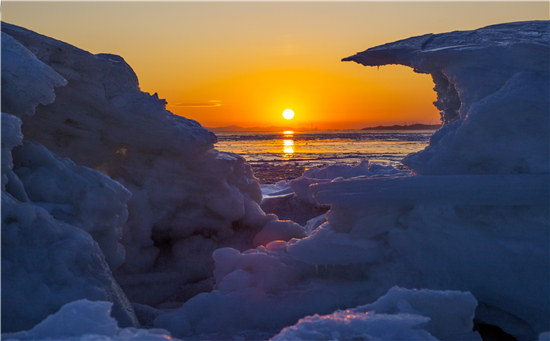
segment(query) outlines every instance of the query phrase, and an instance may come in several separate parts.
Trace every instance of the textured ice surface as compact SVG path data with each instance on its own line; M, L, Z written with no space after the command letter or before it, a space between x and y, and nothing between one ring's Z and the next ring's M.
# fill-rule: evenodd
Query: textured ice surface
M137 329L132 327L126 328L119 328L117 321L110 316L110 312L112 307L112 303L103 301L92 302L84 299L68 303L62 307L59 311L51 315L30 330L16 333L6 333L2 334L2 340L64 340L68 341L93 340L111 341L122 340L140 340L144 341L167 340L178 340L171 337L168 331L160 329Z
M430 318L423 328L428 331L439 340L454 340L458 341L475 340L480 340L478 333L472 331L473 327L473 320L477 302L473 295L468 292L427 290L407 289L396 287L392 287L387 294L379 298L376 302L352 309L353 311L360 312L366 312L373 311L379 314L394 314L399 313L416 314Z
M13 152L14 162L14 171L22 183L29 198L34 204L43 208L56 219L78 227L88 232L99 245L112 271L116 270L125 260L125 249L118 241L122 236L122 227L127 220L128 214L126 203L130 198L130 193L123 187L100 172L81 166L77 166L68 158L62 159L54 155L43 146L35 142L25 141L21 147L15 148Z
M107 54L94 55L67 44L3 22L2 31L12 36L35 55L46 68L50 67L66 79L69 84L56 90L56 100L50 105L37 107L35 116L23 120L22 130L25 138L37 141L59 156L70 158L76 165L90 167L105 174L129 190L132 196L128 204L128 219L122 230L122 243L126 253L126 261L119 268L122 249L104 253L115 270L115 277L132 301L153 305L169 301L184 301L196 293L197 287L208 291L214 265L211 255L216 248L230 246L243 250L252 247L254 236L269 222L278 218L273 215L267 215L260 209L261 191L250 167L241 156L217 152L212 149L217 137L196 122L173 114L166 110L166 101L140 90L137 77L129 65L119 56ZM117 212L116 200L91 193L95 185L89 183L74 186L88 193L74 203L66 203L66 198L56 197L49 205L42 205L60 219L73 223L86 221L86 231L99 232L96 222L103 221L108 225L118 219L110 213ZM270 235L280 238L302 237L304 232L288 233L287 224L278 224L287 231L275 235L272 222L261 238L261 243L271 242ZM114 200L110 211L96 212L93 201ZM110 229L111 236L102 234L100 245L109 244L114 247L113 241L121 232ZM55 194L36 187L33 200L42 201L42 196ZM29 173L25 178L30 185L37 185L38 176ZM118 198L124 197L124 191L110 185ZM53 168L41 167L40 172L53 172ZM54 176L64 176L62 172L57 172ZM37 149L26 146L24 150ZM126 218L120 215L118 221Z
M338 311L329 315L319 316L320 315L309 316L302 319L294 326L288 327L284 329L277 335L270 339L272 341L283 341L290 340L303 341L326 340L364 340L368 341L383 340L437 341L438 340L428 332L418 327L430 320L426 317L417 315L405 314L397 314L393 315L383 314L377 314L373 312L359 313L348 310L344 311Z
M47 105L53 102L55 98L54 91L54 87L61 85L65 85L67 81L47 65L36 58L35 55L10 36L2 31L2 64L1 68L2 74L1 80L2 98L1 104L3 112L18 116L31 115L35 112L35 107L39 104Z
M217 284L214 291L197 295L188 301L177 311L159 316L154 321L155 327L164 328L171 331L174 335L182 338L205 333L218 333L217 338L228 338L240 331L248 331L252 335L274 335L283 327L296 323L300 318L317 313L327 314L339 309L372 302L385 293L389 288L363 281L359 278L351 279L348 269L336 269L323 266L319 268L299 261L286 252L287 245L296 241L291 239L290 243L282 242L273 242L255 249L241 252L231 248L218 249L213 254L216 264L215 276Z
M434 134L426 150L410 154L402 162L419 174L504 173L548 173L549 169L549 92L549 74L550 48L549 25L547 21L534 21L494 25L471 31L459 31L441 34L428 34L374 47L344 59L368 66L398 64L413 67L415 72L432 74L438 99L434 104L440 109L445 126Z
M369 160L365 160L357 165L353 166L341 164L330 165L325 167L312 168L304 172L302 176L287 183L282 181L274 185L262 185L262 191L263 197L261 206L264 211L275 214L282 219L291 219L299 224L306 225L309 220L326 212L328 207L325 205L319 205L309 188L310 185L315 184L332 182L336 182L346 179L357 177L364 177L396 175L405 175L410 174L410 171L402 171L390 166L385 166L377 164L369 164Z
M413 290L393 287L387 294L381 297L374 303L343 311L337 311L329 315L320 316L316 315L303 318L296 325L285 328L270 340L328 340L332 339L347 340L452 340L460 341L472 340L482 340L477 332L472 332L473 325L472 321L477 301L470 293L451 291Z
M30 328L66 303L79 299L101 300L115 302L113 314L124 327L138 324L128 300L114 279L101 249L86 230L96 237L112 265L120 264L124 259L124 253L117 241L127 214L125 203L129 193L118 184L99 172L76 166L69 160L61 160L42 146L24 140L21 131L21 119L7 113L2 113L2 331L15 331ZM48 104L55 98L53 90L54 85L61 85L66 82L51 69L35 58L32 53L3 33L2 50L7 56L2 65L10 70L2 73L2 94L3 108L15 115L32 114L39 103ZM53 216L45 209L51 209Z
M63 304L79 299L101 300L112 301L116 303L114 311L115 317L125 326L137 324L130 304L113 278L112 274L98 245L89 234L74 226L56 220L40 207L28 202L20 202L8 193L2 191L2 331L15 331L30 328L50 314L58 310Z

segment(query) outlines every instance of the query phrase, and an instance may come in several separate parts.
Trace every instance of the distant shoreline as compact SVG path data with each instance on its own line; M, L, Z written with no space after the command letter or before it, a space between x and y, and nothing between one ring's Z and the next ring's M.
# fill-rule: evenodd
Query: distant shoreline
M324 129L322 130L317 128L311 129L302 128L282 127L273 126L267 127L251 127L245 128L233 125L232 126L216 127L204 127L213 132L270 132L293 131L299 132L310 131L343 131L380 130L384 131L393 130L437 130L441 128L441 124L432 125L422 124L413 124L411 125L400 125L386 126L368 127L360 129Z
M360 130L436 130L440 129L442 125L440 124L433 125L419 124L414 124L410 125L399 125L387 126L367 127Z
M307 129L299 129L288 127L278 127L274 126L266 127L252 127L244 128L239 126L231 125L233 126L215 127L204 127L213 132L249 132L254 131L258 132L267 131L303 131Z

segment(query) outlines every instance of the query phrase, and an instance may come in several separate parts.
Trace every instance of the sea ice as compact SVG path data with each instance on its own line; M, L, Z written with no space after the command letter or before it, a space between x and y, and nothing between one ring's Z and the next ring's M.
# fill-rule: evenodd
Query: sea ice
M172 340L177 341L178 339L172 338L168 331L160 329L137 329L132 327L124 328L119 328L117 321L110 316L110 312L113 304L111 302L99 301L94 302L84 299L71 302L65 305L57 312L49 316L30 330L14 333L2 333L2 340L61 340L71 341L92 340L112 341L123 340L140 340L144 341L167 340Z
M128 214L126 203L130 198L130 194L123 186L97 171L81 166L77 166L68 158L62 159L54 155L43 146L35 142L29 141L24 141L22 146L15 148L13 152L14 162L14 172L22 183L29 200L48 211L54 218L80 228L88 232L99 245L112 271L116 270L125 260L125 249L119 242L122 236L122 227L127 220Z
M269 340L274 341L284 341L288 340L301 341L328 340L365 340L369 341L382 340L438 341L430 333L418 327L430 320L429 318L417 315L405 314L397 314L393 315L385 314L377 314L374 312L358 313L350 310L338 311L328 315L318 316L320 315L309 316L302 319L295 325L284 329L274 337Z
M137 321L129 301L113 278L112 274L98 245L89 234L74 226L56 220L40 207L28 202L20 202L7 192L2 191L2 331L7 332L28 329L59 309L65 303L84 298L95 300L111 301L115 303L113 314L123 326L138 326Z
M105 258L115 267L124 261L124 252L117 240L127 214L125 203L128 198L128 192L115 182L99 172L83 167L77 167L69 160L61 160L39 144L24 140L21 131L21 119L15 116L32 115L37 104L50 104L55 99L54 86L66 84L65 80L13 39L2 32L2 51L7 53L1 66L10 70L2 73L2 99L3 105L2 124L2 323L4 332L16 331L30 328L66 303L84 298L114 302L113 314L123 326L137 326L138 324L130 303L114 279ZM87 231L91 232L101 244L105 255L90 235ZM50 209L56 217L51 216L46 209Z
M67 82L64 78L47 65L36 58L36 56L9 35L2 31L2 50L1 77L2 99L1 101L2 111L20 117L34 114L36 106L39 104L47 105L53 102L55 98L54 91L54 87L67 84Z
M303 318L296 325L284 328L281 332L271 339L272 341L293 340L328 340L332 339L347 340L359 339L364 340L437 340L476 341L481 339L478 333L472 331L474 313L477 302L471 294L466 292L405 289L393 286L388 292L374 303L343 311L337 311L329 315L320 316L316 315Z
M360 177L371 177L395 175L405 175L410 174L410 171L402 171L390 166L384 166L376 164L369 164L368 159L354 166L339 164L331 165L319 168L312 168L304 172L303 175L286 183L280 182L275 185L263 185L262 188L263 197L261 205L262 209L267 212L276 214L280 219L291 219L300 224L304 225L311 219L325 213L329 207L325 205L319 205L319 203L314 197L309 187L313 184L336 182L345 179Z

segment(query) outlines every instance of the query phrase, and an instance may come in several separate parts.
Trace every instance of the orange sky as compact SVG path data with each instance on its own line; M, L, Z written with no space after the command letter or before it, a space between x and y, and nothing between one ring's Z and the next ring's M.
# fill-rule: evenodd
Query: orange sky
M416 74L408 67L394 66L370 68L339 60L370 47L421 34L473 29L496 23L529 20L548 20L550 7L547 1L533 2L174 2L22 2L2 1L2 20L66 42L93 53L114 53L122 56L137 73L142 91L157 93L168 101L168 111L199 121L206 127L238 125L246 127L278 125L342 129L387 124L438 123L439 115L432 103L436 99L430 75ZM289 121L282 117L283 110L288 108L295 110L295 118Z

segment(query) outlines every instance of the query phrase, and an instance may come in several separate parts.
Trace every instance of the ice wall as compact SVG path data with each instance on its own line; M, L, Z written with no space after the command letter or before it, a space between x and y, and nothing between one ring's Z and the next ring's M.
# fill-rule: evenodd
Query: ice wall
M41 145L23 139L20 117L33 114L38 104L47 105L55 100L54 87L67 84L66 80L49 67L40 61L28 50L7 34L2 33L2 111L2 140L2 332L13 331L30 328L66 303L79 299L110 301L114 303L113 314L123 326L137 326L138 324L130 303L114 279L110 267L115 268L124 261L124 249L118 242L121 230L127 216L126 202L130 194L119 184L97 171L75 165L69 159L60 159Z
M169 301L184 301L202 291L211 290L211 281L214 264L210 254L218 247L231 246L242 251L253 246L254 237L264 226L268 229L256 240L263 244L275 239L305 236L303 230L289 222L267 223L278 218L274 215L267 215L260 209L261 191L258 182L253 176L251 168L242 157L218 152L212 148L217 138L196 122L173 114L166 110L166 101L140 90L137 77L128 64L119 56L107 54L94 55L70 45L3 22L2 31L13 37L41 61L67 80L67 85L56 90L56 99L52 104L37 107L35 115L23 118L22 131L26 138L39 142L59 156L69 158L77 165L95 169L115 180L131 192L131 198L128 203L128 218L122 232L122 241L126 255L125 262L115 270L115 277L132 301L154 305ZM60 205L68 204L63 198L55 198L56 209L50 207L52 214L92 224L91 194L71 209L79 211L84 206L91 210L79 217L69 217ZM30 185L36 184L22 165L21 174ZM42 200L43 193L33 193L33 200ZM80 184L82 191L91 191L90 185ZM38 148L28 145L25 150Z
M412 67L415 72L431 74L434 82L438 98L434 105L441 111L442 121L446 124L430 139L430 144L425 150L408 155L402 162L419 174L506 173L548 173L549 169L549 80L549 25L547 21L534 21L494 25L471 31L457 31L449 33L423 35L371 48L342 60L355 62L367 66L378 66L397 64Z

